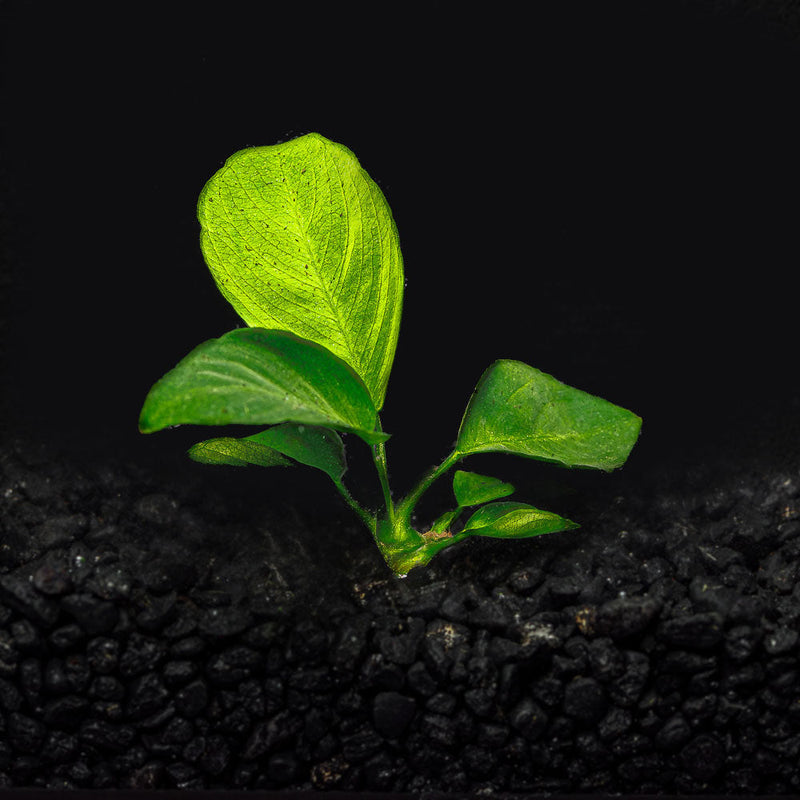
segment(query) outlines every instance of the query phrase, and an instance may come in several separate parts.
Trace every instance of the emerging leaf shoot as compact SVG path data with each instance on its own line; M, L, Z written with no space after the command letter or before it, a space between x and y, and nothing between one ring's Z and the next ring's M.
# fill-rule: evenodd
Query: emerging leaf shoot
M199 345L151 388L140 414L139 429L146 434L179 424L270 426L253 436L212 438L195 444L188 453L197 462L234 466L290 466L297 463L322 470L369 529L388 565L397 575L427 563L436 553L470 536L519 539L578 527L574 522L524 503L499 500L515 492L511 485L492 477L456 469L452 483L456 507L442 514L426 531L416 531L410 521L414 509L431 484L465 457L487 452L503 452L567 466L613 470L624 464L639 435L642 420L630 411L567 385L521 361L497 360L481 377L463 416L455 449L400 502L394 502L389 487L384 433L379 422L399 333L404 283L403 265L396 226L382 192L347 148L314 133L274 146L248 148L232 155L203 188L198 205L202 252L219 289L247 325ZM345 448L338 432L354 433L370 446L384 498L384 508L371 512L354 499L342 481L346 471ZM467 508L475 509L464 523L458 521Z

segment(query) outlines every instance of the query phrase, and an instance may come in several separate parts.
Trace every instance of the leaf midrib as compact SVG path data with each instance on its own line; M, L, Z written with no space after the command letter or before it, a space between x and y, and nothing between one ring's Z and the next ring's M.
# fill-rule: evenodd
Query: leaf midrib
M266 378L256 369L238 361L237 368L253 376L251 380L250 389L257 393L261 392L279 397L296 395L295 386L287 386L273 376ZM320 408L324 409L330 418L344 419L341 413L334 411L326 399L315 386L302 378L296 371L292 374L302 380L302 385L310 399L313 399ZM224 378L231 384L236 383L236 377L229 372L222 373L206 368L197 371L200 373L213 375ZM206 363L210 366L215 363L224 366L228 366L226 362L220 359L208 358ZM301 404L305 407L309 406L307 400L303 400Z
M348 354L347 361L361 373L360 362L349 338L339 309L333 301L333 296L325 280L319 259L312 246L308 233L307 222L297 206L298 188L286 170L284 156L279 157L280 170L287 185L287 191L298 233L308 254L309 271L313 271L317 286L320 290L336 324L342 342ZM349 214L349 206L346 200L346 193L342 187L343 209L346 215L345 226L347 233L347 247L340 260L337 274L344 274L343 266L350 263L353 245L350 229ZM327 169L331 164L339 179L339 186L342 186L342 177L335 162L327 152L322 152ZM313 203L316 210L319 193L315 191ZM293 196L290 188L295 192Z

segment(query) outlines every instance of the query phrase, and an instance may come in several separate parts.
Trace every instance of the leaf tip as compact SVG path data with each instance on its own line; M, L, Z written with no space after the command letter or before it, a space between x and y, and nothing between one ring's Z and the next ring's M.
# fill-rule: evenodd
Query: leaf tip
M153 424L148 415L145 407L141 412L138 421L138 429L140 433L145 434L153 433L158 430L157 426Z
M138 421L138 428L140 433L147 434L157 432L166 428L173 424L165 413L157 392L153 392L158 384L156 384L147 396L141 409Z

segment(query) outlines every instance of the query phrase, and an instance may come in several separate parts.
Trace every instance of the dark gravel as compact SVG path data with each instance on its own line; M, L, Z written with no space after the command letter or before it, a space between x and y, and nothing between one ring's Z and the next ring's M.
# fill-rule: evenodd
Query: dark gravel
M793 793L800 790L800 683L798 676L800 601L800 472L789 465L717 480L701 471L618 497L590 491L568 501L585 526L578 531L519 543L467 541L401 581L389 576L368 536L339 507L304 516L265 501L248 506L219 470L188 468L170 481L139 465L74 463L42 446L17 441L0 453L0 785L9 787L88 788L324 789L412 792L431 791L695 793Z

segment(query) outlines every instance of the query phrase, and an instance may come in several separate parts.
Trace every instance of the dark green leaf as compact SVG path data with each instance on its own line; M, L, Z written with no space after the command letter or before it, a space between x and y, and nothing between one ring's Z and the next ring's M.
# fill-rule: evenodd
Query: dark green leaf
M154 385L146 399L140 417L140 429L146 433L181 424L219 425L224 424L271 424L289 422L324 426L356 433L369 443L385 440L388 435L375 432L377 412L363 383L348 365L323 347L283 331L243 327L200 345Z
M273 427L250 437L246 440L272 448L289 457L303 464L319 469L328 474L335 484L339 485L346 470L346 464L344 446L340 437L334 430L322 427L289 423Z
M315 426L286 423L244 438L223 437L203 441L191 447L187 454L193 459L202 463L241 466L250 464L268 467L275 466L289 466L296 462L319 469L329 475L336 485L340 487L346 468L344 446L338 434L331 429Z
M563 384L551 376L518 361L500 360L491 365L480 379L466 410L458 436L457 451L462 456L481 452L500 451L570 466L592 467L609 471L623 465L639 435L642 420L633 413L600 398Z
M556 514L538 509L524 503L510 502L498 502L482 506L469 518L462 529L461 534L466 534L508 539L517 538L526 538L542 534L577 528L578 524Z

